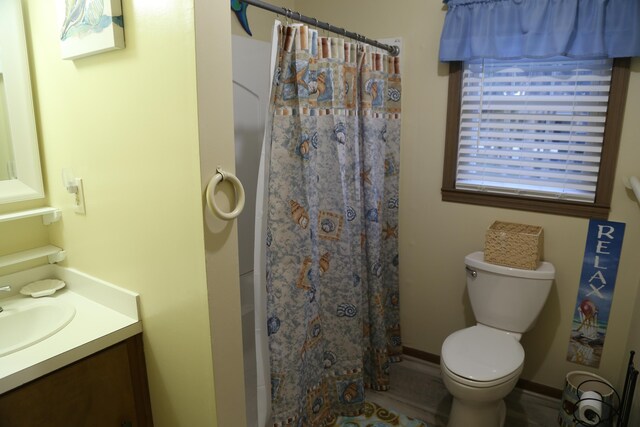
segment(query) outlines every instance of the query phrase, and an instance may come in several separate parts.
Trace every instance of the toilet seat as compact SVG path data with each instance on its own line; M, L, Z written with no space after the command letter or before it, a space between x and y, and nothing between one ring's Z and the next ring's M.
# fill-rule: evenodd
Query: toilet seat
M524 360L524 350L516 339L505 332L482 325L472 327L457 331L445 339L442 348L442 364L461 382L473 386L484 387L502 383L520 374Z
M522 371L523 365L520 366L517 370L506 376L493 381L477 381L462 377L451 371L442 360L441 365L442 370L448 377L453 382L476 389L485 389L497 387L514 380L518 379Z

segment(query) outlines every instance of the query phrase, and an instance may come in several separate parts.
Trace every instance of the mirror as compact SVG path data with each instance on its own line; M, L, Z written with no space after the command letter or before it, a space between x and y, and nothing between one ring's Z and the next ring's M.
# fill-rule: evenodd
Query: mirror
M14 202L45 197L41 173L31 87L23 19L20 0L0 0L0 203Z

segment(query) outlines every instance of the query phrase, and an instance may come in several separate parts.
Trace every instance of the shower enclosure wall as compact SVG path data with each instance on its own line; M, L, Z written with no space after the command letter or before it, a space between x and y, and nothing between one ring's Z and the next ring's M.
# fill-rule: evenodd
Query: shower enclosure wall
M264 42L234 35L233 40L234 120L236 167L236 174L243 184L246 194L246 204L243 212L238 219L238 230L241 297L245 384L245 396L247 412L247 426L266 427L269 412L270 390L266 328L266 298L264 290L264 244L254 244L264 240L262 229L263 221L264 185L266 168L261 163L261 158L270 85L271 44Z

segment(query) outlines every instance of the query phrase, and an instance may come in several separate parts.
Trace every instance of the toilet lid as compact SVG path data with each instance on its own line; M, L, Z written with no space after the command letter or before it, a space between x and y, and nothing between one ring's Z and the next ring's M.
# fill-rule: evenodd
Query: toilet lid
M524 351L519 342L512 336L500 331L483 326L475 326L452 333L444 342L442 348L442 359L449 370L462 377L477 381L493 381L509 375L516 371L522 364L524 360Z

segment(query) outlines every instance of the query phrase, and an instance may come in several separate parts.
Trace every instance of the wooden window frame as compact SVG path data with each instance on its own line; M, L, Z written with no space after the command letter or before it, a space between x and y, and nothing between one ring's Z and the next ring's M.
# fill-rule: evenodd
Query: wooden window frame
M537 198L530 196L507 195L455 189L457 168L461 104L462 86L464 62L450 62L449 70L448 100L442 192L442 201L480 205L570 216L603 219L608 219L610 208L625 107L630 73L630 58L616 58L613 62L610 90L598 179L594 203Z

